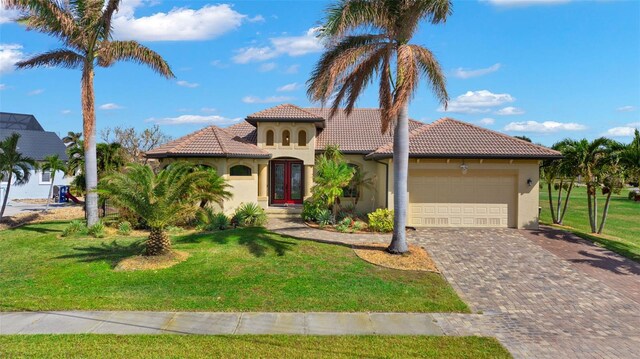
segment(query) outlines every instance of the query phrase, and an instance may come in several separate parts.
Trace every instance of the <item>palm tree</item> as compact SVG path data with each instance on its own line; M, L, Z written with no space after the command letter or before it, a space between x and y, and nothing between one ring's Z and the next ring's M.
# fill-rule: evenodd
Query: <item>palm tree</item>
M87 219L89 226L98 222L98 197L95 191L98 181L96 152L95 121L94 73L96 66L109 67L117 61L132 61L149 66L155 71L168 78L174 77L170 67L160 55L134 41L111 41L112 16L118 10L121 0L76 0L72 1L34 0L3 0L4 7L20 10L27 14L18 21L28 27L60 39L65 47L43 53L17 63L17 68L51 67L55 66L82 70L81 91L85 160L86 201Z
M167 226L177 223L186 219L194 217L199 208L198 204L203 200L207 200L220 203L225 199L230 198L230 194L226 190L227 185L222 186L222 190L213 191L211 183L219 183L220 179L215 172L202 170L187 162L176 162L155 174L149 166L133 163L127 166L124 172L111 172L100 181L99 192L107 197L118 206L130 209L145 220L150 229L150 233L146 245L146 255L152 256L166 253L171 250L171 242L165 230Z
M13 133L4 140L0 142L0 177L7 180L7 185L4 197L0 211L0 219L4 214L12 182L17 185L25 184L29 181L31 174L31 170L37 169L37 164L34 159L23 155L19 152L18 143L21 136L17 133Z
M337 199L343 195L344 188L348 185L354 175L354 168L348 165L342 158L342 153L329 151L317 158L316 163L316 173L314 177L314 182L313 193L315 198L325 203L327 206L332 207L334 219L337 214L338 206Z
M366 85L377 76L379 80L379 103L381 110L381 130L384 134L393 127L394 203L394 230L392 240L387 250L392 253L403 253L408 250L405 230L408 204L407 185L409 137L408 120L408 103L416 92L421 75L425 76L439 101L446 107L448 99L443 72L431 51L424 47L409 43L422 20L435 24L444 22L451 13L452 6L449 0L343 0L328 8L319 36L328 42L328 48L317 64L308 82L308 94L311 99L325 103L333 97L331 116L335 115L341 104L345 104L345 113L350 114Z
M78 145L79 141L82 137L82 133L81 132L77 132L69 131L67 135L62 140L66 147L74 146Z
M622 150L620 154L620 161L621 165L625 167L631 181L640 182L640 131L636 128L634 132L634 137L630 144L626 145Z
M50 171L51 175L51 181L49 193L46 206L44 212L48 211L49 206L52 195L53 187L56 173L59 171L66 172L66 167L65 162L59 158L59 155L55 154L44 157L44 161L41 165L41 171Z

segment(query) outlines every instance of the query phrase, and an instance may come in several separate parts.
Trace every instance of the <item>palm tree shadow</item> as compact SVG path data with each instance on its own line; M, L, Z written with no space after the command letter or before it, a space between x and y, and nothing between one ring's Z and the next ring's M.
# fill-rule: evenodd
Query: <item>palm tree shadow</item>
M73 250L77 252L56 257L53 259L76 259L80 262L88 263L93 262L107 262L113 269L122 259L143 253L145 240L139 240L126 245L120 244L115 240L109 243L103 242L98 245L95 245L83 247L74 247Z
M269 250L273 250L277 256L284 256L286 252L291 251L296 244L295 242L276 239L274 238L265 231L260 231L254 235L244 236L241 237L238 242L241 245L246 246L250 253L256 257L264 257Z

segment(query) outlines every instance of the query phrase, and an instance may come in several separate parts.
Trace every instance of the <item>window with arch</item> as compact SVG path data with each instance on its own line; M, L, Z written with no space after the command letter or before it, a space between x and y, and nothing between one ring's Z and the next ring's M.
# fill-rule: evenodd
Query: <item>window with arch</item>
M307 144L307 138L306 131L302 130L300 130L298 134L298 146L306 146Z
M235 165L230 168L230 175L233 176L250 176L252 175L252 171L250 167L243 165Z
M282 133L282 145L285 146L290 146L290 131L288 130L284 130Z
M266 133L266 146L273 146L274 144L274 131L272 130L268 130Z

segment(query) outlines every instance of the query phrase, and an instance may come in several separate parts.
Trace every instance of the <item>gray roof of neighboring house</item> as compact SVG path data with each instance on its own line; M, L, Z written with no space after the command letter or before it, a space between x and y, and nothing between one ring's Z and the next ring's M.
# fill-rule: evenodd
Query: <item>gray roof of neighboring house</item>
M0 112L0 141L10 136L14 133L18 133L21 136L18 143L19 150L24 155L32 158L38 161L44 160L46 156L58 154L61 159L66 161L68 159L65 145L56 133L45 131L33 115L17 114L12 113Z

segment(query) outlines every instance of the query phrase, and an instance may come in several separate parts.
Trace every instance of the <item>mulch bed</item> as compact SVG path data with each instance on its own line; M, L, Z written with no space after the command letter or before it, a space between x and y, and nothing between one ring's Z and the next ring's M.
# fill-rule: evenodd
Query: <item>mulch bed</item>
M66 207L52 209L46 212L36 211L25 213L21 213L17 215L9 217L3 217L0 221L0 231L17 227L29 223L63 220L69 220L73 219L84 218L84 213L83 206L64 206Z
M188 259L189 253L181 251L172 251L166 254L155 256L142 256L142 255L131 257L124 259L117 264L114 270L119 271L157 270L171 267Z
M362 259L373 264L389 268L401 270L439 272L434 262L424 248L416 245L409 245L409 252L401 255L397 255L391 254L386 251L388 244L365 244L363 245L354 245L353 248L356 254Z

